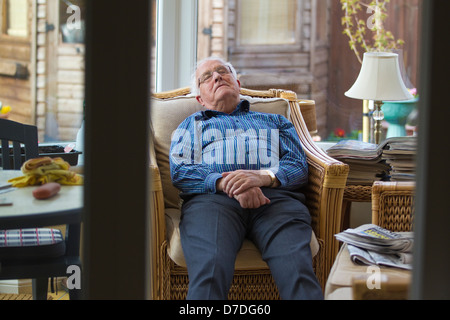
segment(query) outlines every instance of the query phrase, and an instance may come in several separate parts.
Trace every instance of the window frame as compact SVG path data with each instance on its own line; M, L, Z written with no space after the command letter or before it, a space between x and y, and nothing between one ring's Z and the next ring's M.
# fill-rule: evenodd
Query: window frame
M186 0L182 1L172 0L157 0L156 9L157 25L156 50L155 91L160 92L167 91L183 87L190 86L191 82L192 69L197 59L197 22L198 0Z

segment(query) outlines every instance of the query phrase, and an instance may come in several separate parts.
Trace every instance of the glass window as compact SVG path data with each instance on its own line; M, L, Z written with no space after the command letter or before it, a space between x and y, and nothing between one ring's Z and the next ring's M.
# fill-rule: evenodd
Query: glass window
M4 24L4 32L8 35L16 37L28 37L28 14L27 16L28 8L28 0L7 0L5 6L6 12Z
M296 10L297 0L281 0L277 1L263 0L246 0L244 1L239 1L238 17L239 27L239 34L238 41L240 45L265 45L290 44L295 43L296 20L297 20Z
M84 20L85 6L85 0L73 0L69 1L63 0L65 1L61 1L59 13L61 38L62 42L67 43L84 43L85 24Z
M197 39L198 47L197 59L199 60L210 55L219 56L231 62L237 68L242 86L251 89L266 89L276 88L294 91L299 99L314 100L317 125L317 140L349 138L361 138L363 127L363 102L345 97L345 92L351 87L359 73L361 65L350 46L348 37L344 34L345 27L342 22L345 15L343 4L347 2L358 7L358 13L350 18L353 24L356 20L364 25L366 41L372 42L373 34L370 25L377 12L363 1L307 0L284 0L280 1L258 0L199 0L198 31ZM417 84L417 73L419 40L419 14L422 0L391 0L376 2L379 8L383 8L383 26L386 36L404 40L398 49L404 80L408 87L415 88ZM389 125L385 121L384 129Z
M38 1L24 0L0 0L0 23L3 33L0 37L0 104L9 107L2 110L10 110L6 116L11 120L28 124L38 125L39 143L64 143L75 142L83 122L85 53L84 36L85 0Z
M328 38L325 33L329 30L326 26L329 22L329 2L318 6L321 1L297 0L270 1L266 0L242 0L216 1L200 0L199 5L199 14L198 53L198 60L203 59L208 55L219 56L231 62L237 70L242 87L256 90L281 89L294 91L299 99L316 100L316 109L321 111L326 109L326 101L328 61ZM316 17L320 17L325 27L318 28L318 23ZM321 131L325 131L325 122L321 121Z

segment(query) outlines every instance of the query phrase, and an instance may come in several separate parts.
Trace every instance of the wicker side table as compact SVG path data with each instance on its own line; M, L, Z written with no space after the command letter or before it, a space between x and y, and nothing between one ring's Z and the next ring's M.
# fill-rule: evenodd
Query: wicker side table
M372 198L372 185L347 185L344 190L343 202L342 207L342 215L341 230L345 230L345 229L349 228L350 222L350 216L351 206L352 202L371 202Z
M407 299L412 275L412 271L388 267L381 267L382 273L387 277L382 286L383 290L369 290L366 285L367 275L367 266L357 265L350 260L349 254L345 244L341 248L337 256L328 278L325 291L325 298L330 300L365 299ZM344 205L353 201L362 202L372 201L372 223L395 232L406 231L412 231L414 208L415 182L376 182L371 186L346 186L344 193Z

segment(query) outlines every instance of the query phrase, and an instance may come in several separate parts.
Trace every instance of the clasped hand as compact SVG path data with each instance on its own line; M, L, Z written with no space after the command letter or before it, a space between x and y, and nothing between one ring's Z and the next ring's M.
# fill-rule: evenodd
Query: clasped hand
M234 197L240 204L244 208L258 208L271 202L262 192L261 187L270 184L270 178L268 175L262 174L262 171L256 170L238 170L231 172L226 172L222 174L222 178L218 182L218 187L219 191L222 191L230 197Z

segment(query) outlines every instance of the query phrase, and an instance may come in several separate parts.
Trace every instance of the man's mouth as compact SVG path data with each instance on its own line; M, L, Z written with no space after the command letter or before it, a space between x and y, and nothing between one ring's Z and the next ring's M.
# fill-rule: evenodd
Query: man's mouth
M224 86L226 86L226 84L224 83L220 83L220 84L216 86L216 91L220 88Z

